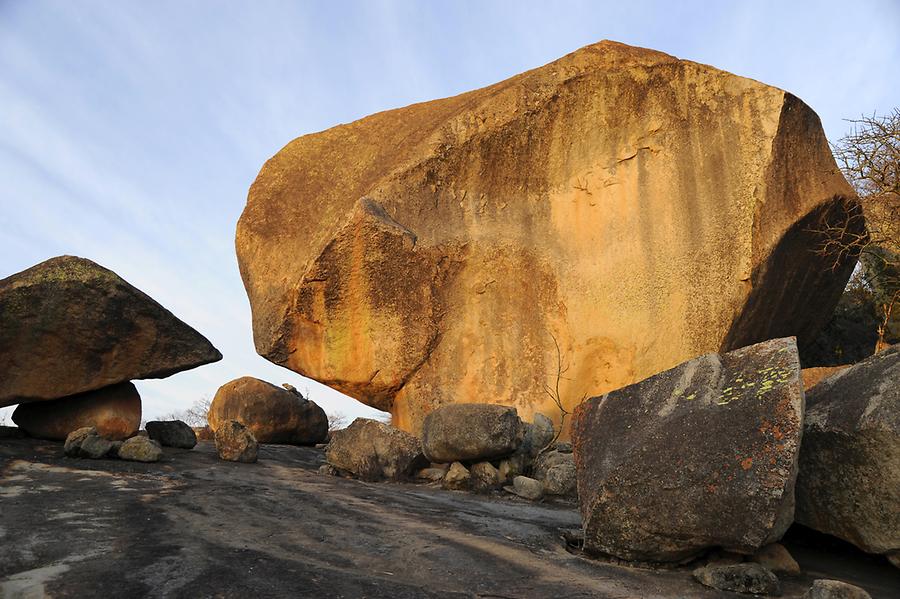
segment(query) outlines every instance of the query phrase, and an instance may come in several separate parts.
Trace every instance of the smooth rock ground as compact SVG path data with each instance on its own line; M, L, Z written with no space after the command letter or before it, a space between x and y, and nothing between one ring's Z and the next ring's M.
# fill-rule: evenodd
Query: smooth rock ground
M123 440L135 434L140 427L142 411L141 397L132 382L125 382L59 399L21 404L13 411L12 420L31 436L53 440L65 440L69 433L80 428L95 427L100 435L111 440Z
M573 440L579 501L585 524L585 548L589 551L637 561L680 561L714 546L747 555L781 538L793 520L795 483L802 428L804 401L797 350L793 337L768 341L721 355L707 354L644 381L583 402L574 413Z
M834 160L817 114L797 97L781 89L659 52L604 40L486 88L373 115L293 140L264 164L252 186L235 234L238 262L252 310L255 350L266 358L392 414L395 426L419 434L426 413L445 404L484 401L515 406L527 421L533 412L559 414L545 390L562 364L570 367L559 380L559 396L570 410L579 400L633 383L701 354L738 348L761 340L794 335L809 341L832 313L857 259L845 255L832 270L833 257L815 253L822 239L812 231L822 222L841 223L860 210ZM863 230L862 219L852 219L848 237Z
M160 378L221 359L221 355L207 339L151 298L111 271L87 259L60 255L0 281L0 392L0 407L34 401L57 399L135 379Z
M252 377L242 377L222 385L216 393L208 411L209 426L214 431L225 421L234 420L249 428L259 443L314 444L324 442L328 434L328 419L322 408L296 391L289 390Z
M513 597L520 599L572 598L721 599L722 594L693 582L690 568L672 571L636 569L588 559L567 549L563 532L580 526L580 515L572 506L533 504L510 495L484 496L448 492L434 487L402 483L378 484L316 474L323 461L323 450L306 447L263 445L254 468L219 460L212 442L200 442L193 451L164 448L161 461L150 464L112 460L72 460L62 457L62 445L31 439L4 439L0 444L0 522L5 541L0 543L0 596L12 589L28 588L57 597L216 597L238 599L252 596L391 599L482 598ZM900 582L900 571L859 553L824 553L814 543L808 548L789 547L807 574L797 579L784 579L784 597L798 599L817 578L838 578L867 589L875 599L893 599Z
M830 377L810 389L807 395L807 409L800 455L800 471L797 482L797 521L811 528L842 538L871 553L900 555L900 346L894 345Z

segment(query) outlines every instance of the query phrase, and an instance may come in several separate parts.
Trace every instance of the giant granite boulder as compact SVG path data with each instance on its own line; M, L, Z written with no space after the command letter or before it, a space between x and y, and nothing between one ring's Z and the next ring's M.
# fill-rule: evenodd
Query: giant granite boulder
M142 407L139 393L132 383L126 382L60 399L20 404L13 413L12 418L14 422L31 436L53 440L65 440L72 431L86 427L94 427L99 435L109 440L124 440L137 433L141 423Z
M109 270L89 260L60 255L0 281L0 406L63 398L136 379L160 378L221 359L221 354L198 332L180 320L154 300Z
M882 554L900 561L900 345L894 345L826 379L808 391L806 415L797 484L797 521L809 527L841 538L868 552Z
M792 335L808 341L832 312L857 259L817 255L819 222L843 224L860 211L853 192L836 166L817 115L799 99L783 90L651 50L603 41L484 89L380 113L292 141L265 164L251 188L235 237L240 270L251 303L256 350L266 358L392 414L395 426L418 433L425 415L441 405L487 401L516 407L526 421L535 412L560 414L544 387L557 388L568 409L582 398L624 386L707 352L726 351L767 339ZM862 218L852 218L847 234L862 232Z
M795 484L805 402L794 338L771 340L721 355L708 354L630 386L587 400L575 410L572 436L577 473L577 487L583 523L585 551L631 560L659 562L685 560L713 546L748 554L779 539L793 521Z
M251 377L243 377L229 382L220 387L211 403L208 413L209 427L216 432L220 424L232 420L239 422L248 428L259 443L314 444L325 441L328 433L328 419L322 408L296 391L280 388L261 380Z

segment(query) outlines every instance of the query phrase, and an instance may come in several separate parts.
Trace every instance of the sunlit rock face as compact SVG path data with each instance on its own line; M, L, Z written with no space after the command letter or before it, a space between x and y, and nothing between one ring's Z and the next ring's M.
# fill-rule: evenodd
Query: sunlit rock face
M799 99L777 88L654 51L604 41L489 87L456 96L381 113L292 141L264 165L251 190L235 236L239 265L252 308L256 349L266 358L394 415L394 424L417 433L427 412L452 402L492 402L515 406L523 419L535 412L559 414L543 386L555 387L560 368L559 393L564 405L634 382L706 352L729 350L768 338L796 335L802 345L830 314L856 260L852 256L836 263L813 252L820 240L811 230L823 219L840 222L856 211L851 190L835 166L817 115Z

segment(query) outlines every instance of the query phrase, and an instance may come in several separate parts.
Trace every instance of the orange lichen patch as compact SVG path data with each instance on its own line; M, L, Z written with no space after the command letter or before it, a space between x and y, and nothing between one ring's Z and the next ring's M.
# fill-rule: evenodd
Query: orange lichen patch
M752 467L753 463L753 458L751 457L747 457L740 462L741 467L744 471L748 470Z

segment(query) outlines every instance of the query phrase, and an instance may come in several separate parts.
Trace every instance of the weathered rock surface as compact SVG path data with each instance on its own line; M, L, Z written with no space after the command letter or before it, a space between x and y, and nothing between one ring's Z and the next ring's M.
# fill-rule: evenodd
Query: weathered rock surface
M118 458L123 460L141 462L157 462L162 456L162 448L158 442L150 438L142 436L135 436L124 441L118 448L116 453Z
M622 387L707 352L726 351L766 339L794 335L804 343L830 315L857 260L851 256L831 271L832 258L814 253L820 239L811 231L821 219L840 224L860 208L843 200L855 195L837 169L817 115L798 98L780 89L663 53L604 41L494 85L457 96L383 112L292 141L264 165L251 189L235 235L239 266L252 308L255 348L264 357L392 414L395 426L418 433L425 415L441 405L482 401L515 406L527 421L533 412L559 413L544 391L561 362L570 367L559 382L560 395L569 409L582 398ZM850 233L862 232L862 219L854 219Z
M234 419L249 428L259 443L312 444L323 442L328 436L328 419L323 409L297 392L282 388L252 377L243 377L229 382L219 388L210 406L208 417L210 427L215 431L222 422Z
M812 387L807 395L807 409L800 460L800 472L797 482L797 521L813 529L842 538L867 552L885 554L900 552L900 346L894 345Z
M71 256L61 256L46 261L0 281L0 392L0 406L62 398L136 379L160 378L221 359L221 354L201 335L151 298L109 270L89 260Z
M66 437L64 445L64 453L67 457L80 458L99 459L107 456L112 447L112 443L108 440L98 435L97 428L92 427L84 427L73 431Z
M810 589L804 594L803 599L871 599L870 594L860 587L836 580L819 579L815 581Z
M704 585L718 590L759 595L781 595L780 581L771 571L756 563L741 563L726 565L709 565L694 570L693 575L696 580Z
M59 399L20 404L15 410L11 419L31 436L53 440L65 440L69 433L77 429L87 427L95 427L100 435L111 440L122 440L134 435L140 427L142 408L140 395L132 382L126 382Z
M794 495L804 404L797 349L793 338L771 340L718 356L710 353L631 386L585 401L574 413L573 434L579 501L585 529L585 551L641 561L681 561L707 548L718 547L745 554L780 539L793 520Z
M774 543L761 548L750 559L777 574L781 574L789 576L797 576L801 574L801 570L798 563L783 545L779 543Z
M251 431L241 423L233 420L220 422L215 432L215 444L220 460L247 463L257 462L259 446L257 441Z
M849 367L851 365L840 365L838 366L829 366L805 368L801 370L801 375L805 391L809 391L813 387L825 379Z
M522 442L523 434L522 425L515 408L482 403L480 404L454 404L442 407L428 414L424 421L422 443L424 453L432 462L447 463L457 461L477 461L505 456L513 453Z
M197 438L196 434L192 428L184 422L180 420L174 420L170 421L147 421L146 428L149 438L156 441L163 446L187 449L191 449L197 445Z
M384 423L369 419L357 418L347 428L333 432L331 441L326 451L326 458L329 463L364 480L377 480L383 478L395 480L402 479L429 465L428 461L422 453L421 444L418 438L406 432Z

